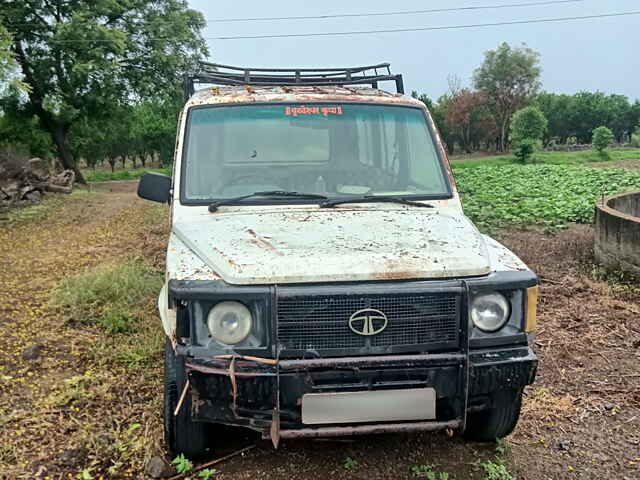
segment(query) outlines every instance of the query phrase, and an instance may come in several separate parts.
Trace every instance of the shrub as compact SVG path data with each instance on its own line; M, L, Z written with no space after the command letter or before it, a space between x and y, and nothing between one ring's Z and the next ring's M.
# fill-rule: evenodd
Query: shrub
M54 292L52 298L52 303L70 315L72 319L81 323L96 323L112 333L129 332L136 330L135 320L137 312L145 301L150 300L157 294L162 284L162 275L151 267L138 261L119 265L102 267L65 279L62 283Z
M607 148L612 144L614 140L614 136L611 130L604 126L600 126L593 130L592 143L594 147L599 153L603 154L606 148Z
M639 127L638 125L633 133L632 133L630 141L630 145L635 148L640 148L640 124Z
M514 152L515 157L519 163L526 163L530 160L532 156L535 151L537 143L534 139L528 138L524 138L517 143Z

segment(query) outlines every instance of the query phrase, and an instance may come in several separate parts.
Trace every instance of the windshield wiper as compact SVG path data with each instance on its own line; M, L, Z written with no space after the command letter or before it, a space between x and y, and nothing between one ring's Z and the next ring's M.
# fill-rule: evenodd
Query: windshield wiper
M389 196L365 195L367 196L348 198L344 198L322 201L319 206L322 208L330 208L340 204L355 203L381 202L392 203L398 203L412 206L428 208L434 208L434 206L430 204L414 201L403 197L393 196Z
M280 197L284 198L289 197L293 197L303 199L307 199L328 200L328 197L324 195L309 193L301 193L293 191L264 191L260 192L256 192L246 195L217 201L209 205L209 211L213 212L217 211L218 207L226 205L234 205L242 202L243 200L254 197Z

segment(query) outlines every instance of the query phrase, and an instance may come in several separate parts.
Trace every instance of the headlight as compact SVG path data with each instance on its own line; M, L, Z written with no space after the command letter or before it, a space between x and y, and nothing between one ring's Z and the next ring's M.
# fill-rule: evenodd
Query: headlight
M224 344L231 345L239 343L248 337L251 331L252 323L252 316L250 311L246 306L239 302L233 301L224 301L214 306L208 314L207 324L212 337L216 340Z
M510 305L508 300L500 293L491 293L487 294L481 294L472 299L470 312L473 323L479 329L486 332L494 332L499 330L505 325L509 318L510 314Z

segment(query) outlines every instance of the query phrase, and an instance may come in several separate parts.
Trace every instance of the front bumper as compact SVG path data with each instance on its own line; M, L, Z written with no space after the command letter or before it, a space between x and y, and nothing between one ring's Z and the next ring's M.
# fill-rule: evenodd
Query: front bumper
M186 364L192 392L192 415L194 420L248 427L261 432L265 438L271 437L276 445L279 438L330 436L397 431L426 431L444 429L464 429L467 412L491 408L491 393L498 390L517 390L533 382L537 365L536 355L525 345L495 349L472 350L468 353L409 355L397 355L291 360L278 360L249 357L190 358ZM378 422L338 425L303 425L301 407L303 395L312 393L345 392L412 389L433 388L436 393L436 416L434 420L396 423Z

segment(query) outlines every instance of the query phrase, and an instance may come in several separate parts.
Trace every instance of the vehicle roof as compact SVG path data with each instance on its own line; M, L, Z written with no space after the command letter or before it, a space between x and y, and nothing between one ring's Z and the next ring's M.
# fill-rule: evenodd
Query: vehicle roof
M185 108L202 105L238 103L271 102L291 102L295 103L309 101L350 102L368 102L398 104L416 106L424 108L424 104L420 101L409 96L366 87L314 86L248 86L225 86L204 88L196 91L186 103Z

